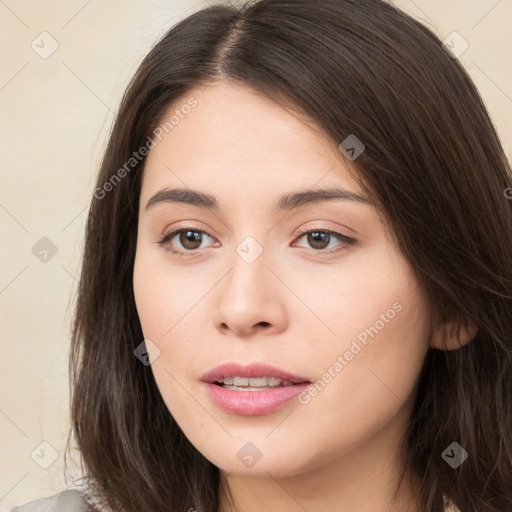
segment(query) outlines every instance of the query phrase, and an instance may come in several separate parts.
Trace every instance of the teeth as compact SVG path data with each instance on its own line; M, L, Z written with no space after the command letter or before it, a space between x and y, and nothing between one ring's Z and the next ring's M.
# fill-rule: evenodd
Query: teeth
M237 386L248 386L249 384L249 378L235 376L234 379L234 385Z
M282 381L281 380L280 378L273 377L269 377L268 380L268 385L272 387L276 387L280 385Z
M263 377L261 378L250 378L246 379L248 382L247 386L248 385L251 387L267 387L268 385L268 379L267 377ZM236 383L237 378L235 378L235 385L240 385Z
M225 389L239 391L259 391L267 389L273 389L269 387L249 387L241 386L243 387L235 386L221 385Z
M225 377L222 379L218 379L216 383L223 384L226 386L246 387L253 388L259 388L287 386L293 385L293 383L276 377L265 377L251 378L235 376L233 377Z

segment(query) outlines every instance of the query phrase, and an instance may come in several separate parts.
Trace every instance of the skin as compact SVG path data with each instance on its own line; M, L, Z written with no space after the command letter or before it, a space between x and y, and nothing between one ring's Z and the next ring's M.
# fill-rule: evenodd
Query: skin
M346 200L325 201L285 213L274 214L270 209L280 195L301 190L337 186L364 196L363 191L347 170L357 170L318 129L313 130L277 104L248 87L223 80L203 89L195 89L171 108L165 118L192 96L199 104L150 150L145 168L140 199L137 248L133 279L135 298L143 333L160 351L150 366L168 409L192 444L221 470L221 488L229 485L240 511L313 512L328 510L387 512L399 510L416 511L417 480L411 474L397 504L390 503L401 465L396 445L409 420L422 364L429 348L439 343L438 332L431 329L413 270L386 234L387 227L374 206ZM225 362L267 362L316 383L367 326L373 326L396 302L402 307L368 343L305 405L296 401L275 413L250 417L226 413L210 400L199 378L206 372ZM218 213L187 204L159 203L146 211L146 203L158 190L168 187L192 188L215 196L221 205ZM183 223L204 232L201 245L175 237L166 245L195 255L180 258L157 243L162 236ZM297 231L305 226L318 231L330 229L355 238L358 244L349 246L333 237L322 245ZM235 250L246 236L252 236L264 251L249 265ZM261 459L251 467L245 467L236 454L249 441L261 451ZM461 337L461 344L470 341L474 331ZM222 497L219 512L230 510Z

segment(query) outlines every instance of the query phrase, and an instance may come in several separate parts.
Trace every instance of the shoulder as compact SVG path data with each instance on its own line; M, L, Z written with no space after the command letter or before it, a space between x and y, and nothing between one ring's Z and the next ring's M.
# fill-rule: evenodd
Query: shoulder
M91 512L98 511L92 505L87 502L83 493L76 489L67 489L47 497L37 499L13 508L8 512Z

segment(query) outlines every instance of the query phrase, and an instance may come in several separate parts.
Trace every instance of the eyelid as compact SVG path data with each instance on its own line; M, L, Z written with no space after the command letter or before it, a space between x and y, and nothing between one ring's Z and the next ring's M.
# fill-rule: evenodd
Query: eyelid
M298 230L294 235L295 238L309 232L323 232L339 236L347 240L351 240L355 242L357 240L351 236L344 233L338 228L331 228L323 226L318 226L307 224Z

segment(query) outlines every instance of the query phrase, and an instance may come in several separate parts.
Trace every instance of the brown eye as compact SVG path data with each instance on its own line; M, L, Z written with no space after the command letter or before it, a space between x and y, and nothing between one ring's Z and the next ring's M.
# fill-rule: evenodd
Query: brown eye
M196 250L201 246L202 238L201 232L197 231L185 230L181 230L179 236L179 241L185 249L190 250Z
M357 240L336 231L325 229L308 229L307 227L299 233L298 240L305 238L306 239L307 247L299 245L299 247L304 247L310 254L326 255L337 252L341 252L348 249L352 246L357 244ZM335 244L333 249L332 242L336 243Z
M311 232L307 233L307 240L311 247L315 249L319 249L319 250L327 248L329 244L331 238L330 234L326 232L316 231Z
M209 234L202 230L191 228L183 227L174 230L164 236L157 242L167 250L176 254L185 255L193 252L200 248L205 239L214 239Z

